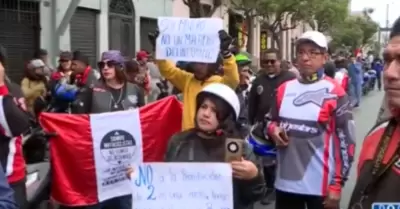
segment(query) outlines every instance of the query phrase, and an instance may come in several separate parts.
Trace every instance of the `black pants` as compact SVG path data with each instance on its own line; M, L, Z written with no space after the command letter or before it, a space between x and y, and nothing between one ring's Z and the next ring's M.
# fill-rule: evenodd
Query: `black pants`
M273 189L274 187L276 167L275 165L271 165L273 166L264 167L264 178L268 189Z
M9 184L14 191L14 198L19 207L19 209L27 209L28 205L27 204L27 198L26 191L25 180L21 180L21 181Z
M276 196L275 209L324 209L324 204L323 206L324 198L321 196L305 195L299 194L289 193L277 190L276 191Z
M377 75L376 81L378 89L379 90L381 90L382 82L381 73L383 72L377 72L376 76Z

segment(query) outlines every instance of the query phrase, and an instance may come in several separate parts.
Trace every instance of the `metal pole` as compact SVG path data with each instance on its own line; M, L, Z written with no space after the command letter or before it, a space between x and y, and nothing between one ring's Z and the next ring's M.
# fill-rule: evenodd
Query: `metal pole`
M389 4L390 6L389 2L386 6L387 6L386 9L386 28L389 28ZM386 43L385 43L386 45L389 39L389 35L386 31L385 35L386 37Z
M386 9L386 28L389 28L389 4L388 2Z
M57 33L57 1L59 0L53 0L51 3L51 14L52 18L51 25L51 39L52 41L51 46L52 46L50 50L52 55L51 58L51 64L54 66L58 65L57 64L56 57L57 57L59 53L59 49L60 37Z
M64 35L65 32L71 20L71 19L75 12L77 8L81 1L82 0L72 0L69 4L67 9L60 23L57 27L56 29L56 33L59 37L60 36Z

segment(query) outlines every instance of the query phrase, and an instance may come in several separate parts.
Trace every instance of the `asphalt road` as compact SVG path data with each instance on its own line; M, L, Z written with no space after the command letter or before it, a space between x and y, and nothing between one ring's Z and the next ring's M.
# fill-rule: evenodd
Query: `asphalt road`
M383 96L383 92L374 91L369 93L370 94L364 97L360 107L354 110L354 114L356 126L356 133L357 139L355 160L352 168L350 174L348 182L346 184L342 194L341 208L346 209L355 184L356 176L356 169L358 161L358 157L364 137L373 125L376 119ZM258 203L254 209L274 209L274 204L269 205L267 206L263 206Z

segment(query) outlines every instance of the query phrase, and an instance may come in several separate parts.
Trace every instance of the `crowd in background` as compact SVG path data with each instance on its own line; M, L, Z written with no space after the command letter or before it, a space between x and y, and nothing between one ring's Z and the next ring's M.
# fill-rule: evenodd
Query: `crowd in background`
M277 51L269 50L261 54L260 69L254 69L250 56L245 52L231 50L232 38L223 30L220 34L220 53L215 63L181 62L174 63L168 60L157 60L147 51L138 51L134 59L127 59L120 51L114 50L104 51L96 66L91 66L87 55L80 51L62 51L58 57L58 66L54 69L49 66L47 50L40 50L26 65L25 74L20 85L28 112L34 118L44 111L78 114L103 113L138 108L172 94L176 94L183 104L182 132L171 139L185 142L188 137L202 145L203 149L196 149L196 161L224 161L220 152L209 155L209 150L222 145L207 141L208 138L219 139L233 136L244 139L249 133L249 127L258 123L264 123L267 116L275 106L278 88L284 83L298 78L308 85L314 84L328 76L337 81L351 97L353 107L358 107L361 102L365 72L372 70L376 73L378 90L381 89L381 75L383 67L382 61L377 58L371 61L360 56L331 56L325 64L327 46L321 46L314 40L315 36L324 36L319 33L310 38L306 38L297 44L305 49L297 53L303 61L300 75L298 62L281 60ZM263 166L259 165L254 153L246 153L244 160L232 164L238 182L234 183L235 189L235 208L246 209L255 202L263 198L261 204L269 204L274 185L276 164L274 159L263 159ZM100 203L116 208L125 209L131 208L132 201L130 196L123 196ZM188 156L182 156L170 155L167 161L185 161ZM303 69L307 61L313 63L313 73ZM149 36L150 41L155 48L155 38ZM232 92L238 97L230 97ZM182 147L189 150L195 148ZM221 129L225 135L220 134ZM211 86L208 90L205 86Z

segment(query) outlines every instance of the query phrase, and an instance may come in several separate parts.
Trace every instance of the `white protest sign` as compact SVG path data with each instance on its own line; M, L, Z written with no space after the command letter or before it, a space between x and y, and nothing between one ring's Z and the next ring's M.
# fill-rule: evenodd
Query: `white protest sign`
M219 18L189 18L167 17L158 17L158 26L160 33L156 43L156 59L168 59L178 61L186 61L208 63L214 63L217 59L220 49L220 41L218 32L223 29L223 21Z
M127 166L141 164L143 160L142 139L140 117L138 108L133 110L96 114L90 115L90 122L92 133L97 186L98 199L101 201L124 195L129 195L132 191L128 185L130 181L126 176Z
M147 163L136 167L131 179L133 187L133 209L224 209L233 209L232 169L230 165L226 163Z

